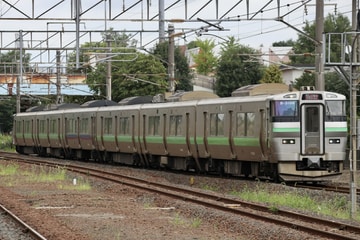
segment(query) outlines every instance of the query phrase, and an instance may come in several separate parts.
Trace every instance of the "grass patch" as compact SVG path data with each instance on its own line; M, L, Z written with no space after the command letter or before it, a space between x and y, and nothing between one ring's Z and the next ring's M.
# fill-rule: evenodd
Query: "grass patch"
M40 166L33 166L31 170L32 171L28 171L24 172L24 176L25 174L26 176L27 181L32 182L51 182L62 181L66 180L66 169L60 167L56 168L51 168Z
M190 220L190 219L183 218L180 213L176 213L173 219L172 220L172 224L178 226L182 226L187 228L190 227L194 228L198 228L200 227L202 223L202 219L198 217L196 217Z
M343 195L336 195L333 197L311 196L307 193L305 191L296 189L293 191L287 191L269 192L266 188L262 188L258 184L257 187L253 189L245 188L240 192L233 191L231 194L239 197L247 201L255 202L264 203L269 205L269 211L276 213L280 207L287 207L295 209L302 210L315 213L319 215L325 215L330 216L341 219L350 219L350 203L347 197ZM355 218L356 221L360 221L360 215L358 214Z
M179 213L176 213L172 221L173 224L179 226L185 225L185 220L181 217Z
M12 176L14 175L18 172L19 166L16 164L9 163L11 164L0 165L0 176Z
M218 189L220 188L216 186L204 185L202 187L203 190L216 191L220 190Z
M76 179L76 183L75 185L73 179L67 175L67 170L61 167L53 168L42 166L37 166L33 165L29 170L21 169L19 165L15 163L10 163L8 164L0 164L0 177L5 177L1 181L3 185L10 187L26 182L31 183L55 183L58 189L67 190L75 190L86 191L91 190L91 184L85 179L80 177Z
M191 225L193 228L197 228L200 227L200 226L202 222L203 221L199 218L197 217L193 219L192 218Z
M72 184L58 184L58 189L67 190L72 190L87 191L91 190L91 185L88 181L81 178L80 179L76 179L76 184L74 183L74 179L72 179Z
M8 151L13 152L15 149L14 150L12 135L6 135L0 134L0 150L4 151Z

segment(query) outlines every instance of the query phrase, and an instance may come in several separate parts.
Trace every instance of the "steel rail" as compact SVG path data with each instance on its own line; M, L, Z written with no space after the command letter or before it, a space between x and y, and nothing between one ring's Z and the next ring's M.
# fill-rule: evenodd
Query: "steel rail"
M0 204L0 209L6 213L9 216L18 224L22 227L24 228L23 232L27 232L30 235L35 239L40 240L45 240L47 239L38 232L23 221L17 216L4 206Z

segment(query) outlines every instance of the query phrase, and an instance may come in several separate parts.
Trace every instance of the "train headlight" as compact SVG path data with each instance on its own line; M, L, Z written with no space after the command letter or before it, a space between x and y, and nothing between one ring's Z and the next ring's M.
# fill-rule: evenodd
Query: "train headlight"
M282 139L282 144L295 144L295 139Z
M329 144L340 144L341 140L340 142L340 139L329 139Z

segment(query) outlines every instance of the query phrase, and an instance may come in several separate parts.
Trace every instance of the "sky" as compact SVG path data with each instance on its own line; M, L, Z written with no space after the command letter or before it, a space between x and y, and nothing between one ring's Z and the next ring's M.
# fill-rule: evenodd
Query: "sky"
M197 39L213 39L218 47L230 36L235 37L240 43L256 49L265 48L271 46L273 42L284 41L291 39L296 40L299 32L276 20L280 16L288 24L302 30L306 21L312 22L315 20L316 0L165 0L165 8L171 7L165 11L165 32L169 24L173 24L175 28L175 33L181 33L180 37L176 38L176 44L182 45ZM0 52L6 51L6 46L16 46L15 39L19 31L37 31L42 32L23 36L25 46L31 46L59 48L61 46L75 46L75 34L66 32L75 30L75 21L71 20L75 15L72 4L76 0L10 0L4 1L0 0ZM131 31L138 43L137 47L150 49L159 41L159 23L158 19L159 5L159 0L82 0L81 5L83 12L81 19L80 30L103 32L110 28L120 31L124 30ZM324 0L324 15L341 13L347 15L351 20L352 0ZM55 66L55 51L27 50L33 57L34 64ZM91 41L102 41L101 33L93 33L80 37L80 44ZM43 33L48 30L53 31L64 30L63 34L52 37ZM27 17L31 18L34 16L44 20L23 20ZM156 19L153 21L140 21L148 17ZM185 19L185 21L168 21L175 19ZM119 21L109 21L109 16ZM143 29L145 32L141 34L135 32ZM208 28L207 33L199 30ZM0 86L0 92L6 88ZM61 57L66 60L66 53ZM209 23L216 26L209 27ZM196 21L198 17L202 21ZM108 6L111 1L111 8ZM49 37L48 41L43 40Z
M186 33L177 39L177 44L185 44L199 37L196 33L201 27L208 26L205 22L194 21L198 18L217 24L225 30L221 31L214 27L208 28L208 32L203 33L200 39L211 38L216 42L220 43L229 36L233 36L243 44L256 48L263 46L270 46L275 41L297 40L298 33L284 24L275 20L279 15L287 23L301 30L306 20L312 22L315 18L315 6L316 0L280 0L280 9L277 8L278 0L250 0L247 6L247 0L165 0L165 8L174 5L165 12L165 19L188 19L193 16L192 20L181 23L174 21L175 33ZM137 4L140 0L111 0L111 10L106 3L110 1L92 0L81 1L83 11L95 6L81 16L83 20L80 28L86 30L94 30L101 31L111 27L118 30L136 30L140 29L154 31L158 30L158 21L139 21L148 15L157 19L159 0L150 0ZM12 8L5 2L0 0L0 19L15 18L2 24L0 30L53 30L64 29L75 30L75 25L73 21L68 21L64 24L58 21L57 18L71 19L75 14L71 6L71 0L59 1L61 0L35 0L35 6L33 10L30 0L6 0L16 7ZM324 0L324 15L338 13L346 14L351 18L351 0ZM159 33L151 33L135 34L140 45L147 48L152 46L158 41ZM43 21L31 21L17 20L16 18L33 15L48 19ZM111 15L113 17L121 13L124 8L128 10L117 17L123 21L109 21L105 19ZM216 9L218 9L218 16L220 17L227 13L222 22L212 21L216 19ZM69 43L74 39L74 35L68 35ZM93 34L92 39L100 38L100 34ZM251 20L247 20L247 7ZM89 38L85 37L80 40L86 42ZM170 22L165 22L166 31ZM50 44L58 44L55 39ZM306 7L302 3L306 1ZM52 21L50 18L57 19ZM57 6L51 9L53 5Z

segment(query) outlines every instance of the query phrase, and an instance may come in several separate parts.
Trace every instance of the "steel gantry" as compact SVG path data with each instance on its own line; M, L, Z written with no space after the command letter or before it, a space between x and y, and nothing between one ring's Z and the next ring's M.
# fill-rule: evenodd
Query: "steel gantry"
M233 35L229 26L235 22L250 21L275 21L282 22L286 26L298 30L289 23L285 21L285 17L297 10L305 7L311 0L303 1L267 0L263 2L246 0L227 0L225 5L221 0L110 0L47 0L0 0L0 54L11 50L31 54L30 65L30 73L20 64L20 55L11 63L0 60L0 88L4 88L3 84L7 84L7 88L12 90L15 84L29 84L42 83L55 84L60 92L59 84L70 84L82 82L86 76L68 76L65 71L70 54L76 54L76 68L82 68L83 64L90 64L80 62L80 52L95 52L94 47L87 49L83 47L83 43L90 43L106 42L106 33L110 30L115 33L128 33L136 43L134 47L145 50L155 44L169 38L169 31L164 30L169 26L174 26L172 36L187 38L194 36L208 35L216 36L220 32L228 32L227 36ZM57 81L50 81L53 77ZM218 39L224 39L220 35ZM15 85L18 91L19 85Z

